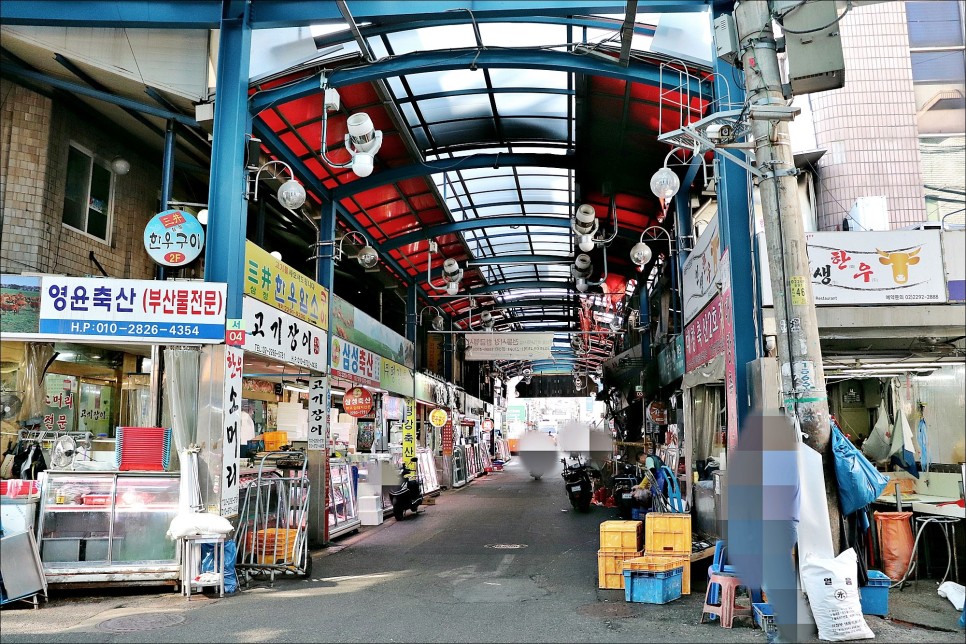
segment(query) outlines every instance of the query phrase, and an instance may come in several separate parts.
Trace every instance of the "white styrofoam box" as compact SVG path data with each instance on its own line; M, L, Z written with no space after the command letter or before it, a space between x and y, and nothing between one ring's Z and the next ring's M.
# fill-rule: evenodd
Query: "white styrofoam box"
M365 526L370 526L381 525L384 517L381 507L378 511L360 511L359 514L361 524Z
M382 500L381 496L360 496L358 499L358 507L360 512L367 511L382 511Z

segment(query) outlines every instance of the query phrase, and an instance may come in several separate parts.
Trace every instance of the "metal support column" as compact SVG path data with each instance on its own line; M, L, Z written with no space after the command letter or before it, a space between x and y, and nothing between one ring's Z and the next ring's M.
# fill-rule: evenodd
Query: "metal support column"
M249 2L236 5L243 8L241 15L223 16L220 27L215 108L209 196L209 219L205 260L205 281L228 283L226 319L240 319L242 315L242 303L247 214L245 163L245 135L251 132L251 118L248 111L248 80L251 44L251 28L249 22ZM225 3L226 8L237 4Z
M721 153L716 153L718 168L718 224L722 250L727 249L730 267L731 283L731 320L725 320L725 324L731 324L733 329L734 346L725 350L734 350L734 362L736 371L735 394L737 417L737 432L743 426L750 407L746 369L746 365L758 357L760 340L758 336L759 325L746 323L757 318L758 313L755 309L754 287L753 280L738 277L750 274L752 263L752 214L749 208L750 196L749 176L746 170ZM714 62L715 80L715 97L730 95L733 104L743 96L743 88L733 82L733 67L717 57ZM725 12L721 5L714 5L711 20Z

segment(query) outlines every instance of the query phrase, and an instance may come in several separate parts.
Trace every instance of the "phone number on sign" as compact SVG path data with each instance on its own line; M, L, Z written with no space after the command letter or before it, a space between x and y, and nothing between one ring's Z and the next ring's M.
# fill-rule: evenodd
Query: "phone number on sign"
M202 335L201 325L189 324L124 323L99 321L83 321L81 322L69 322L69 332L74 333L94 335L160 336L171 337L198 337Z
M939 294L887 294L884 299L891 300L937 300L941 299Z

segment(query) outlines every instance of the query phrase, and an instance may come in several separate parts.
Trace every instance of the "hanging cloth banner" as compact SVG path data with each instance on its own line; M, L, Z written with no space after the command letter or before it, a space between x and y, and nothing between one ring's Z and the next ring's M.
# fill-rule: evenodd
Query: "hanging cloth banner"
M465 360L469 361L546 359L551 358L551 348L555 334L551 333L466 333L464 337L466 341Z

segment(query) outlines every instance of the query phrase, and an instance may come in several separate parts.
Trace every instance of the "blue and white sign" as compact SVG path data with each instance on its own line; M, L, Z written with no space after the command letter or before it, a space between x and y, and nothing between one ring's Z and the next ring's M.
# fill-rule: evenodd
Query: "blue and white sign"
M210 344L223 342L225 337L226 283L188 282L44 276L42 280L39 329L40 334L67 339L94 339L121 342L153 342L171 344Z
M156 263L170 267L180 267L188 264L198 257L203 249L205 238L203 227L192 214L179 210L167 210L153 216L144 229L144 246L148 254Z

